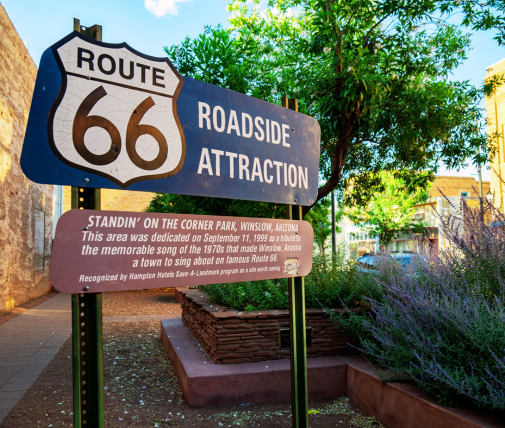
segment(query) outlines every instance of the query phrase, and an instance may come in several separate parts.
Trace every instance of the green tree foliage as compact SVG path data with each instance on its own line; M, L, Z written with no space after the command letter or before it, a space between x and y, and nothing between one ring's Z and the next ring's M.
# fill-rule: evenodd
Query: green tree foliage
M300 111L317 118L322 130L319 201L335 189L343 191L350 182L360 184L364 190L360 198L373 194L374 187L380 184L377 173L382 170L436 170L439 164L452 168L461 166L467 157L483 164L489 153L477 154L477 147L488 147L488 138L483 129L484 118L479 103L487 88L475 88L467 82L449 81L450 73L465 59L470 46L470 35L464 31L497 29L497 42L505 43L504 1L487 0L482 3L456 0L270 0L266 10L259 10L258 1L249 9L246 0L236 0L229 5L233 14L230 29L206 28L203 34L194 39L187 39L179 45L165 48L169 57L182 74L277 103L284 94L299 99Z
M320 252L324 257L325 251L325 245L327 240L331 235L332 231L331 226L331 200L325 198L320 200L317 205L318 209L312 209L304 219L307 220L311 223L314 231L314 242L317 246Z
M165 194L156 194L146 211L151 212L161 212L187 214L210 215L235 216L261 218L273 218L280 219L285 218L285 205L261 202L248 201L183 195Z
M148 212L161 212L187 214L210 215L234 216L245 217L285 219L286 215L285 205L261 202L226 199L206 197L202 197L168 194L156 194L146 210ZM305 219L309 221L313 227L314 231L314 240L324 254L325 241L331 234L331 225L330 210L331 202L328 198L324 198L315 205ZM342 212L339 210L337 223L342 216Z
M390 172L382 171L379 175L381 191L374 194L365 206L356 206L346 210L347 217L362 229L369 231L378 236L380 244L386 246L399 235L408 232L420 232L428 225L423 222L414 220L413 217L416 212L415 205L426 201L429 194L427 186L419 185L415 186L407 184L405 179L395 176ZM432 177L432 173L418 173L420 183L424 177Z
M238 42L236 32L224 29L219 24L216 28L205 27L203 34L194 39L187 38L179 45L173 45L164 49L170 59L176 67L181 75L186 76L212 84L263 99L272 101L271 94L274 79L265 81L261 78L262 72L257 63L258 55L252 51L253 44Z
M331 214L331 199L327 197L320 200L307 214L304 219L311 223L314 231L314 242L317 246L324 259L326 243L332 232L331 225L332 227ZM335 224L337 225L343 217L343 209L338 209L335 215ZM336 225L336 232L340 232L340 228Z

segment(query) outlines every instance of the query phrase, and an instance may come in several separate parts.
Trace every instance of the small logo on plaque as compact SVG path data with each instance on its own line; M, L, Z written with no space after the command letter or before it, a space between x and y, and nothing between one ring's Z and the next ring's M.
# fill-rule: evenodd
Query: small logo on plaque
M283 273L286 274L297 274L301 266L301 263L298 257L289 257L284 263L284 268Z

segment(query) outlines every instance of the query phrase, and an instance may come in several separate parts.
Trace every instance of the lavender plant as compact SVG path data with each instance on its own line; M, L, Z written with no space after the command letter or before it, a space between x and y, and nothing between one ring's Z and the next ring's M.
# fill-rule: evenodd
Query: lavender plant
M460 207L455 207L447 197L446 199L453 207L457 213L446 220L442 219L447 239L450 243L449 250L442 252L435 262L440 266L435 272L439 271L438 276L447 272L453 277L471 286L492 300L497 295L502 295L505 291L505 216L493 205L492 201L486 198L481 198L477 206L471 207L464 199ZM490 227L491 218L495 227Z
M482 208L473 209L463 200L460 215L445 220L445 232L450 244L448 249L413 266L409 272L402 275L390 274L388 278L379 280L385 293L381 300L371 299L371 317L362 318L362 350L377 364L408 376L425 390L434 395L444 404L455 405L471 402L481 406L505 410L505 228L505 217L488 200L481 200ZM492 216L500 227L491 227L485 220Z

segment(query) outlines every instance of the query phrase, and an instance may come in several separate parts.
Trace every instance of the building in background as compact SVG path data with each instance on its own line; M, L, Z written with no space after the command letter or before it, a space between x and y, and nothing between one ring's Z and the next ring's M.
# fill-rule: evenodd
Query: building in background
M430 190L428 202L416 205L417 211L415 215L416 220L421 220L429 225L421 235L407 234L399 237L391 242L386 249L390 252L418 252L422 249L427 250L437 250L448 245L443 233L442 221L450 215L458 216L462 197L473 208L480 208L479 197L479 182L471 177L461 177L437 176ZM365 254L379 251L378 239L369 232L364 231L354 224L345 216L343 220L339 225L342 231L337 235L337 244L344 244L349 258L354 259ZM490 194L490 182L482 182L483 196Z
M491 134L495 133L500 135L497 150L494 156L490 159L491 177L491 193L493 196L495 204L503 213L505 208L504 199L505 201L505 185L504 181L505 175L505 84L498 88L494 94L486 99L487 132ZM488 67L487 72L486 79L496 75L505 74L505 59L504 59Z
M106 189L101 189L101 210L118 211L123 211L142 212L148 207L155 194L147 192L120 190ZM63 213L71 209L71 187L67 186L61 186L63 189Z
M37 71L35 65L2 5L0 4L0 233L0 311L8 309L51 291L51 286L48 279L48 268L52 241L53 217L53 186L33 183L21 172L20 157Z
M480 196L479 193L479 183L476 178L468 177L444 176L436 176L429 193L429 198L434 198L445 195L446 196L453 196L476 197ZM482 181L483 192L482 196L486 196L490 191L490 181Z

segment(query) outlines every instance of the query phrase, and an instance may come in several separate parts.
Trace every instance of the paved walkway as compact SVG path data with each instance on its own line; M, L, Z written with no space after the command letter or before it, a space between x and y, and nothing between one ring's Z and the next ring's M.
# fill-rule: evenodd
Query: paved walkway
M71 334L71 296L64 294L58 294L33 308L0 325L0 423L18 402L48 364ZM172 315L109 316L103 317L103 322L116 322L159 321L170 318L175 318L179 316L171 314Z
M71 334L71 314L70 295L58 294L39 305L0 325L0 422L18 402L27 390L37 378Z
M149 321L160 321L165 319L180 318L180 315L170 314L165 315L132 315L110 316L105 316L102 318L103 322L122 322L126 321L126 322Z

